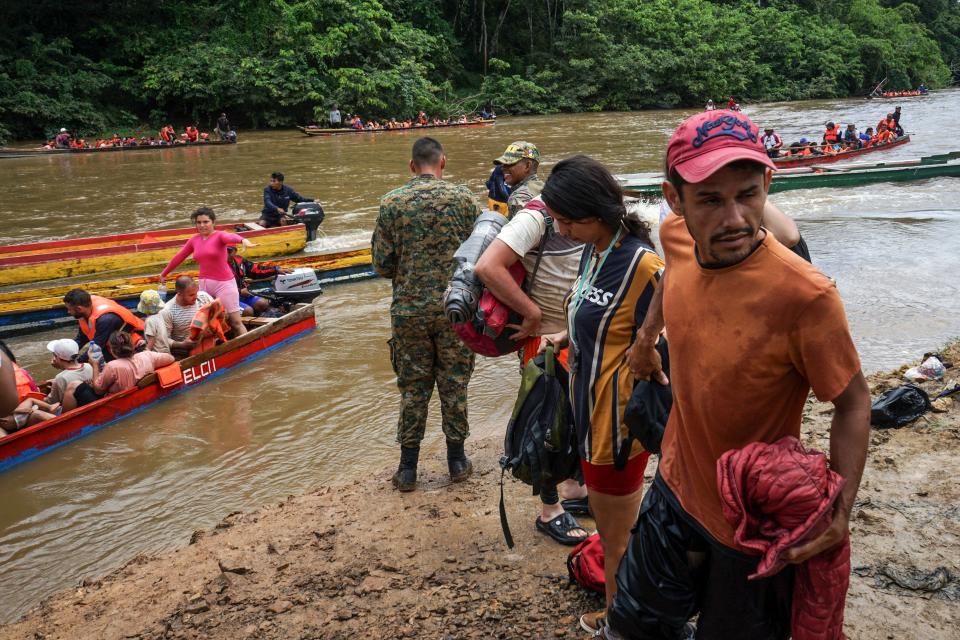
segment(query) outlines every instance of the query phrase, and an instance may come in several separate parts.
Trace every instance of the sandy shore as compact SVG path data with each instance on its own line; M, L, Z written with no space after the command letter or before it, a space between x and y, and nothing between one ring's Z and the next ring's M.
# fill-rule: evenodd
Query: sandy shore
M567 583L566 550L532 529L538 505L524 485L507 480L508 514L518 546L509 551L503 542L498 518L500 441L489 439L472 443L469 449L478 472L466 483L454 485L446 477L444 460L437 456L421 461L421 489L403 496L389 488L390 468L344 485L322 487L248 514L231 514L211 531L197 531L183 548L159 557L137 557L112 574L60 593L38 605L16 623L0 628L0 638L117 638L326 638L580 638L577 615L600 607L600 600ZM899 430L873 431L865 476L852 522L853 572L846 610L846 632L853 640L957 638L960 619L960 398L941 402L938 410ZM807 445L826 451L831 405L809 401L804 416L804 434ZM940 352L957 366L947 371L947 382L923 384L932 395L960 378L959 342ZM870 377L873 395L899 383L901 370Z

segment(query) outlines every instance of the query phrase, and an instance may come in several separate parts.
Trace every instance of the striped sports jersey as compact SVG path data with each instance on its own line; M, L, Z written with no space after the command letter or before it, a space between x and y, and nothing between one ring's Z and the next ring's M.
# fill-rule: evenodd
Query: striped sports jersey
M625 361L625 353L634 340L636 330L642 323L661 274L663 262L650 247L634 236L625 236L610 252L576 313L570 318L572 292L565 301L569 333L574 337L575 361L571 370L570 397L582 459L596 465L613 464L616 453L628 434L623 415L634 386L634 379ZM592 274L584 274L592 251L588 248L581 262L580 275L573 288L575 292L582 278L590 278ZM633 442L630 458L644 451L638 442Z

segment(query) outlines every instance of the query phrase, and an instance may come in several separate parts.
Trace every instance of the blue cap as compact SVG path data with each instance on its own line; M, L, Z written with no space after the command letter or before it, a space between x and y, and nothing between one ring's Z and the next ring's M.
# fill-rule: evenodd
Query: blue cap
M801 138L800 141L801 144L807 143L808 141L808 139L806 138Z

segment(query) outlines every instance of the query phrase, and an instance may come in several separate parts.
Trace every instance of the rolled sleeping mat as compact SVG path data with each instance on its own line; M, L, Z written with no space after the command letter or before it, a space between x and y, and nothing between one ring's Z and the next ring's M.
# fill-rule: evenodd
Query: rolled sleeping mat
M475 316L484 287L475 272L475 266L481 255L497 236L507 220L502 214L492 211L484 211L477 219L470 235L461 245L454 255L455 270L444 296L444 312L450 324L458 324L471 321Z

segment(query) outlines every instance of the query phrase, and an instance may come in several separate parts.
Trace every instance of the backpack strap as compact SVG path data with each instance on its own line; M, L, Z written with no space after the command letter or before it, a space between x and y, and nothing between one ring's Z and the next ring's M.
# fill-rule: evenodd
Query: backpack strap
M502 469L500 481L500 496L499 509L500 521L502 530L506 544L511 550L514 546L514 543L509 526L505 509L503 481L506 469L504 466Z
M546 226L545 231L537 250L537 256L533 270L522 289L528 296L532 288L542 260L545 246L548 238L554 232L553 225L553 219L542 210L536 209L541 215Z

